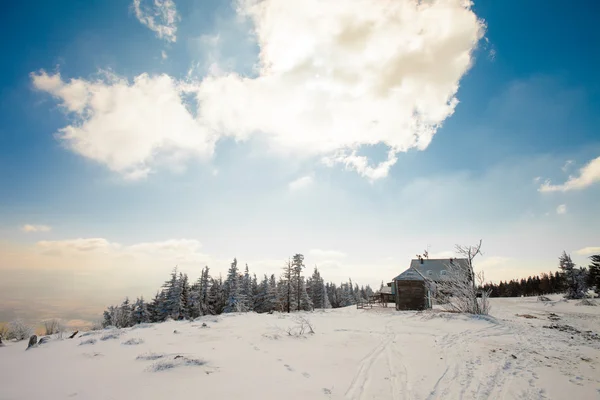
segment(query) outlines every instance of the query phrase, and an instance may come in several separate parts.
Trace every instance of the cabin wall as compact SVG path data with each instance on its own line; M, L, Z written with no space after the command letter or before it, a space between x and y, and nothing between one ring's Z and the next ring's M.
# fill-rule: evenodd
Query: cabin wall
M427 295L428 292L424 281L410 281L398 280L396 283L396 310L421 310L429 308L429 303Z

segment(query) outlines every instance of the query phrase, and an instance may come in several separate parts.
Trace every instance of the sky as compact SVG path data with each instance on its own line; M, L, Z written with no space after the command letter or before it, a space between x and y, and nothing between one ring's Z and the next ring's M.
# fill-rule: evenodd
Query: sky
M493 282L557 269L558 255L567 250L578 265L587 266L589 254L600 253L600 82L598 75L600 36L596 28L597 2L583 0L576 5L553 0L544 2L440 0L306 0L298 3L285 0L91 0L84 2L59 1L49 2L15 2L2 8L0 47L9 61L0 66L0 320L60 316L73 321L94 319L107 304L118 303L125 295L151 297L175 265L195 280L206 264L214 275L224 273L234 257L257 275L279 273L286 259L296 253L304 254L308 272L316 265L328 281L378 285L406 270L411 258L427 249L431 258L454 256L454 245L482 243L483 254L475 265Z

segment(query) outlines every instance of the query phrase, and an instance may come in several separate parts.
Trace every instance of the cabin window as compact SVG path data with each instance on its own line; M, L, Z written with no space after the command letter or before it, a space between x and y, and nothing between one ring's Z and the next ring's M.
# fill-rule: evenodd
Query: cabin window
M443 270L442 270L440 274L442 276L443 276L447 275L447 271Z
M428 270L427 273L428 276L432 276L433 274L431 270Z

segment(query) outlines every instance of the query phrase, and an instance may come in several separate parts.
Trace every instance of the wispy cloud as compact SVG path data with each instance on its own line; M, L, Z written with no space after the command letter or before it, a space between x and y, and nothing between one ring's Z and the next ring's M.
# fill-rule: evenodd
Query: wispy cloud
M51 230L51 227L46 225L38 225L26 224L21 227L21 231L28 233L43 232L47 232Z
M172 42L176 42L177 23L179 18L177 13L176 6L173 0L152 0L154 1L133 0L133 8L137 19L144 25L156 33L159 38Z
M597 247L586 247L575 251L576 254L581 255L589 255L600 254L600 246L595 246Z
M259 133L269 140L270 147L282 154L290 153L324 160L329 165L342 165L372 180L384 178L397 160L397 153L427 147L441 124L452 114L458 101L456 94L461 80L473 63L472 55L484 33L484 26L464 0L433 2L425 7L412 0L385 2L363 0L322 2L318 0L295 2L284 0L238 1L238 16L252 23L260 54L256 77L223 72L218 61L207 77L200 81L182 82L165 75L153 76L142 74L132 81L116 78L102 82L82 80L63 81L59 74L33 73L34 86L50 93L62 102L66 110L77 117L77 122L60 130L59 136L73 151L102 163L118 173L140 177L167 158L185 159L192 155L210 154L218 137L229 136L242 141ZM141 0L134 0L134 9L139 20L166 40L175 41L177 14L173 0L155 0L152 6L144 7ZM379 143L388 147L387 159L379 163L358 154L359 147ZM196 95L197 105L195 112L187 111L183 93Z
M347 256L346 253L340 251L332 250L311 249L308 254L316 258L325 259L334 259L343 258Z
M563 166L562 169L564 172L568 171L573 164L574 164L574 160L567 160Z
M303 176L289 183L288 186L290 191L297 191L302 190L307 188L313 184L313 178L310 176Z
M556 213L560 215L562 214L566 214L567 212L567 206L564 204L562 204L558 206L556 210Z
M600 182L600 157L592 160L579 170L579 176L570 176L568 180L563 184L554 185L549 181L542 184L538 190L541 192L564 192L576 190L582 190L596 183Z

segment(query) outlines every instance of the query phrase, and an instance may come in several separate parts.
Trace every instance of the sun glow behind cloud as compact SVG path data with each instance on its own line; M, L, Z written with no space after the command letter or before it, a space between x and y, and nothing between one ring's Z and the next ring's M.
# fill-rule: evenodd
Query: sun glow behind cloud
M75 122L61 129L57 135L72 151L101 163L130 179L141 179L163 164L182 164L191 157L210 158L217 140L224 137L246 140L259 134L276 152L317 158L327 165L342 165L372 180L384 178L397 160L397 154L413 148L426 149L440 125L454 112L460 80L473 64L473 53L484 33L484 26L464 0L451 0L419 3L414 1L378 2L367 0L339 0L291 2L284 0L244 1L237 2L238 16L251 20L260 50L258 76L252 78L219 70L198 81L180 81L170 76L141 74L132 81L113 75L94 81L83 79L63 80L60 74L32 73L34 87L52 95L61 103L64 111L75 118ZM152 18L140 14L140 1L134 1L137 17L161 36L174 42L176 11L169 0L157 3L169 29L161 30ZM388 159L375 165L367 157L356 155L361 146L380 143L388 147ZM191 114L184 104L183 95L194 95L198 108Z

